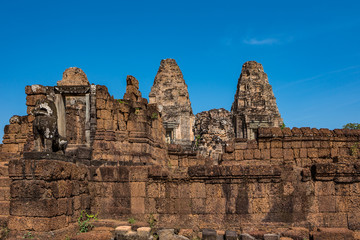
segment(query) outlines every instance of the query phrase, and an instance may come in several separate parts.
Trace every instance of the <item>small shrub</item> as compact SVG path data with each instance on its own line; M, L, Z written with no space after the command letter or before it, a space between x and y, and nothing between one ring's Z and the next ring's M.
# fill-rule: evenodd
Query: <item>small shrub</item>
M84 210L82 210L80 215L78 219L79 231L80 233L87 232L93 228L95 226L90 223L91 220L97 220L97 213L96 215L90 214L86 214L88 213Z
M34 239L34 235L33 237L31 232L28 232L24 234L23 238L26 239Z
M151 118L154 119L158 119L158 113L154 112L153 114L152 112Z
M344 124L343 129L360 129L360 124L358 123L349 123L345 125Z
M128 221L129 224L133 224L137 222L136 221L134 218L129 218Z
M154 228L156 224L156 220L154 216L152 215L154 214L150 214L148 220L149 226L153 231L153 227Z
M198 134L195 138L195 145L197 148L200 142L201 136L199 135Z
M285 123L282 123L281 127L279 128L284 129L286 127Z
M358 143L353 144L350 148L351 152L351 156L357 156L358 154Z
M119 99L117 100L120 104L125 103L123 100Z

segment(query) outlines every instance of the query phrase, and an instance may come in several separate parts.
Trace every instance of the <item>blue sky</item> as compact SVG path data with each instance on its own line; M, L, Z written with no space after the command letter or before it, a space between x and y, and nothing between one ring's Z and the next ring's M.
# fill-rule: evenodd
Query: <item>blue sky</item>
M194 113L221 107L230 110L242 64L250 60L258 61L263 65L274 91L280 112L287 126L292 127L340 128L348 122L360 122L360 1L201 1L68 1L0 1L0 82L1 86L0 103L0 138L3 134L3 128L12 115L26 115L24 87L31 84L55 85L66 68L75 66L83 69L91 83L106 85L114 98L123 98L126 82L126 75L133 75L139 80L141 93L147 98L161 59L174 58L180 66L188 87Z

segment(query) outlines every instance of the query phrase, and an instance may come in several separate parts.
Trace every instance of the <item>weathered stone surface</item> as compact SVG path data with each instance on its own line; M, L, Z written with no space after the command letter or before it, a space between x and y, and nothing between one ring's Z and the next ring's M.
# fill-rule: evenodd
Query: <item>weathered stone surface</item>
M75 86L86 85L90 85L86 75L80 68L74 67L70 67L64 71L62 80L57 82L57 85L60 86Z
M193 127L195 118L193 114L186 84L181 71L179 67L174 59L165 59L161 61L160 66L149 95L149 102L158 104L158 107L161 114L166 133L167 142L172 143L188 145L194 140Z
M164 229L162 230L161 230L157 232L159 237L159 239L164 240L172 240L174 235L175 235L174 230L175 229Z
M227 230L225 233L225 240L237 240L238 238L238 236L236 232L235 231L231 231Z
M255 139L257 136L257 129L260 127L280 127L283 122L282 120L276 104L276 99L274 96L271 85L269 83L267 75L264 71L262 65L254 61L251 61L244 63L240 77L238 81L237 90L231 111L234 116L234 125L236 137L240 138Z
M203 229L202 232L202 239L207 240L216 240L217 238L217 234L215 230L211 229Z
M124 235L130 231L131 231L131 226L118 226L117 228L116 226L115 233L117 234Z
M128 75L126 81L127 83L126 92L124 95L123 99L132 101L137 102L141 100L141 93L139 90L139 84L138 80L134 77L130 75Z
M209 157L213 159L219 159L223 153L228 141L234 138L234 130L232 122L232 117L230 112L222 108L223 109L214 109L196 114L195 121L194 129L195 141L195 148L199 150L201 154L205 157Z
M282 233L282 234L284 237L288 237L295 240L301 240L309 238L309 230L305 228L293 227L295 228L291 228Z
M42 94L46 94L47 90L46 87L45 87L41 85L35 84L37 85L26 86L25 89L25 93L28 95Z
M277 234L264 234L264 240L279 240L280 238L281 237Z
M241 234L239 236L239 240L255 240L255 238L250 235L246 233Z
M141 227L137 229L137 233L140 238L144 239L148 239L150 236L151 232L151 228L149 227Z
M159 237L159 240L187 240L189 239L183 236L177 235L176 236L174 229L162 229L157 232Z
M316 231L311 233L312 237L313 240L352 240L354 239L353 234L353 232L347 229L341 228L321 228Z

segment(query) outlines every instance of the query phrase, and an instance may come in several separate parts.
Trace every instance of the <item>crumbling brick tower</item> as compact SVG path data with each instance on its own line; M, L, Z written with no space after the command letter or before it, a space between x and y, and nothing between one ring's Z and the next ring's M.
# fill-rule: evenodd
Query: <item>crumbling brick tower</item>
M166 59L162 60L149 95L149 103L157 103L159 110L161 113L164 127L166 130L166 142L178 144L185 146L189 146L194 139L193 128L195 117L193 113L186 84L182 72L174 59Z
M233 117L235 132L235 136L238 138L255 139L257 136L257 129L260 127L279 127L282 125L283 121L279 112L273 92L266 73L265 73L261 64L254 61L248 61L242 65L242 71L238 81L237 89L231 110Z

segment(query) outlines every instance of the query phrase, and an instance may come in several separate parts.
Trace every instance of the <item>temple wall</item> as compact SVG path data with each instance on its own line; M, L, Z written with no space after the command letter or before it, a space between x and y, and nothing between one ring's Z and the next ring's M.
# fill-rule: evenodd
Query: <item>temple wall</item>
M225 165L211 166L202 158L197 163L194 153L182 151L177 145L169 146L170 164L165 166L89 166L89 190L91 198L91 212L98 212L103 218L132 217L143 221L151 214L157 219L158 227L172 227L200 229L205 228L241 230L264 229L277 229L283 227L303 227L310 229L318 227L360 229L358 220L360 216L360 173L358 165L359 156L351 156L352 146L360 140L358 131L326 130L292 129L299 134L288 139L283 135L289 130L276 128L269 130L261 130L261 141L235 142L234 152L241 150L262 151L266 146L270 149L270 157L266 159L245 158L241 160L232 159L231 163L238 162L231 166ZM330 150L326 158L320 158L324 155L307 155L298 159L284 154L275 156L271 154L280 150L278 141L284 142L286 138L285 146L309 146L304 148L315 149L306 152ZM310 132L322 132L326 134L318 147L314 147L313 142L320 139L309 136ZM334 152L333 159L330 152Z
M309 230L320 227L333 228L344 228L356 231L360 231L360 172L358 151L354 147L360 140L360 132L355 130L319 130L306 128L290 129L271 128L259 130L258 142L235 139L233 144L228 144L223 160L216 165L206 159L197 157L195 152L187 151L176 145L169 145L169 161L161 165L146 165L138 166L134 163L117 162L105 160L89 160L89 166L70 163L68 157L40 159L38 155L25 154L25 160L11 160L9 170L11 181L11 194L9 228L18 231L47 231L64 228L73 224L82 209L98 214L101 219L135 218L140 221L146 221L151 214L157 221L157 227L193 229L197 230L208 228L219 230L232 230L249 232L259 229L275 232L288 227L302 227ZM235 157L242 153L243 158ZM225 158L232 154L234 158Z
M85 210L89 211L90 205L90 200L87 181L87 170L85 165L68 162L65 156L57 154L48 154L46 155L36 152L26 153L24 159L19 159L11 160L9 164L9 176L11 180L11 184L10 195L11 199L10 204L10 215L8 223L8 228L12 230L12 234L22 236L28 231L43 232L48 232L69 227L73 223L77 222L77 219L80 215L81 210ZM52 235L46 235L44 239L57 239Z
M147 104L147 100L142 98L142 100L137 102L126 100L117 100L110 96L105 86L97 86L97 97L96 102L97 120L97 127L94 140L92 158L94 160L117 161L141 164L154 163L158 164L165 161L167 153L164 136L165 136L160 114L155 104Z
M273 164L281 164L285 163L300 167L308 167L316 163L327 163L340 162L338 163L355 162L359 157L359 150L360 134L359 130L335 129L336 130L301 128L295 128L291 129L287 128L260 128L258 134L258 141L247 141L243 139L236 139L228 144L225 150L225 153L222 158L222 165L230 165L245 164L249 163L254 164L267 162Z

